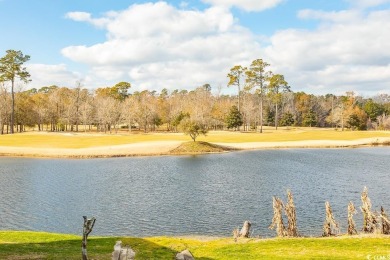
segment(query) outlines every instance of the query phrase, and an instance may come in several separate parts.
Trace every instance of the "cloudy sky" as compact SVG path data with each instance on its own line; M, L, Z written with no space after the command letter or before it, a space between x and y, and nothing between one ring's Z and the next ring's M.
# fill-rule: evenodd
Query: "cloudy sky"
M38 88L51 85L74 87L79 79L89 89L113 85L121 81L130 81L133 90L191 89L209 82L214 90L220 87L227 90L227 74L234 65L249 66L252 60L261 58L271 64L271 71L284 75L294 91L303 91L314 94L343 93L353 91L366 96L390 92L390 0L198 0L178 1L70 0L0 0L0 56L4 56L6 49L20 50L32 57L27 65L33 80L28 86Z

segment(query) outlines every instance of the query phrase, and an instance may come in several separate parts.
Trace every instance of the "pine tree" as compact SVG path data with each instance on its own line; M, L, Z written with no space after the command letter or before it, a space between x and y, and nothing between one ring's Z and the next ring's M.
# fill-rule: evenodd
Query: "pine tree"
M238 106L232 106L228 115L226 119L226 122L228 129L235 128L237 128L243 124L242 114L239 111L237 107Z

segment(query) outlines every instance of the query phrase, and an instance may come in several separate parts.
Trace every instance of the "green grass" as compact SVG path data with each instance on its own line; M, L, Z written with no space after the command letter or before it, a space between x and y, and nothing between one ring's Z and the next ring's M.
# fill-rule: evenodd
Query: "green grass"
M242 239L235 243L232 238L210 239L199 240L195 238L165 237L138 238L120 237L91 237L88 241L88 254L90 259L110 259L115 241L121 240L124 245L128 244L136 253L136 259L174 259L175 254L185 249L189 249L196 259L272 259L367 259L367 255L388 257L390 253L390 236L364 236L348 237L344 236L335 238L301 238L279 239ZM81 236L33 232L0 231L0 259L80 259L81 251Z
M100 146L117 145L153 141L191 141L190 137L179 133L130 133L124 132L121 134L106 134L64 133L26 132L26 133L10 135L0 135L0 146L19 147L48 148L84 148ZM265 128L264 133L246 133L222 131L211 131L205 136L201 136L196 140L207 142L229 143L252 142L278 142L293 141L316 140L354 140L368 138L390 137L390 132L378 131L336 131L332 129L304 128L291 129L287 128L282 128L277 131L271 128Z
M195 258L200 260L225 259L301 259L367 259L368 254L372 257L390 257L390 236L362 236L348 237L344 236L335 238L302 238L280 239L241 239L237 243L231 238L199 240L193 238L167 237L138 238L98 237L91 237L88 241L88 254L90 259L110 259L115 241L120 240L125 244L130 245L136 253L136 259L173 259L177 252L188 249L192 252ZM81 236L33 232L0 231L0 259L81 259Z

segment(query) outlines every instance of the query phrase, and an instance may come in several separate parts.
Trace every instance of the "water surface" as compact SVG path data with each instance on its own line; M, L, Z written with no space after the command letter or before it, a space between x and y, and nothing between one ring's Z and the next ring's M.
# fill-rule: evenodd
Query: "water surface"
M279 196L286 202L286 188L293 192L297 212L299 232L304 235L321 235L325 213L324 204L328 199L344 233L347 223L347 206L350 200L355 203L356 208L361 205L360 194L364 186L368 186L373 208L378 210L382 205L390 212L390 147L376 147L352 149L291 149L250 151L208 155L97 159L80 160L54 159L0 158L0 230L29 230L81 234L84 215L97 217L93 235L134 236L178 235L195 235L230 236L233 228L241 225L246 220L253 222L253 236L272 236L276 233L268 229L272 219L272 196ZM360 211L354 218L361 229L361 217Z

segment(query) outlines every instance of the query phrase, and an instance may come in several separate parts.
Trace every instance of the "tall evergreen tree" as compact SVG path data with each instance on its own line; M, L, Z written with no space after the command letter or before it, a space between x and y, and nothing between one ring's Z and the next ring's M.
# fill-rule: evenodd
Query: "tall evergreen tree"
M255 88L260 100L260 133L262 133L263 123L263 101L267 91L266 84L269 78L269 72L266 71L266 68L271 65L261 59L255 59L251 64L249 70L247 70L246 74L247 78L246 81L248 85L252 88Z
M29 81L30 74L29 73L23 65L26 62L30 59L30 55L25 55L20 51L11 50L7 50L5 56L0 59L0 82L4 82L9 81L11 82L11 99L12 107L11 105L10 128L10 133L13 134L14 132L15 105L15 97L14 90L15 80L19 79L20 80L26 83Z
M286 92L290 91L290 87L289 87L287 82L284 78L284 76L279 74L274 74L276 75L272 75L269 79L269 85L268 87L271 98L275 104L275 116L274 120L275 124L275 128L277 131L278 123L278 105L281 101L281 92Z
M235 128L237 128L243 124L242 114L240 112L237 107L238 106L232 106L228 115L226 119L226 122L228 129Z
M241 89L241 79L245 74L245 73L247 70L247 68L240 65L237 65L232 68L231 68L230 72L227 76L229 77L229 81L228 86L233 86L233 85L237 86L238 90L238 111L240 111L240 107L241 99L240 101Z

